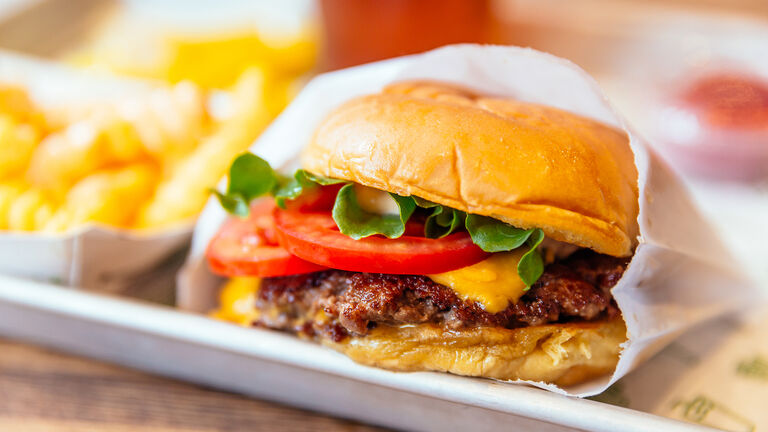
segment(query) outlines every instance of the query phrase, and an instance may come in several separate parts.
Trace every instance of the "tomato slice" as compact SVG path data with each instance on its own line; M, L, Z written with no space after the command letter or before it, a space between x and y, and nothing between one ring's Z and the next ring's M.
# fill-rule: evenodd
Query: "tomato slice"
M455 233L440 239L432 239L409 235L394 239L377 236L356 240L340 233L329 212L304 212L276 209L275 214L275 224L278 240L290 253L310 262L327 267L351 271L397 274L429 274L446 272L474 264L486 258L489 254L474 244L466 232Z
M334 205L338 192L343 184L320 186L306 190L298 197L293 200L285 200L286 209L292 210L296 210L304 212L321 211L330 211Z
M324 270L325 267L303 260L291 254L284 248L278 244L275 235L273 215L273 211L276 207L273 200L270 198L257 201L252 207L250 216L245 219L234 217L225 222L216 235L209 244L206 253L210 269L215 273L224 276L247 276L270 277L306 273Z

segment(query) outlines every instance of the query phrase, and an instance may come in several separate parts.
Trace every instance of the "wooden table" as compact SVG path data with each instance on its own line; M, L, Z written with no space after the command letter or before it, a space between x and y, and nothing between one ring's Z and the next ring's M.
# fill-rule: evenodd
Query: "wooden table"
M378 431L379 429L321 415L150 375L136 371L59 353L20 343L0 339L0 432L36 432L88 431L111 432L146 431L151 432L252 431Z

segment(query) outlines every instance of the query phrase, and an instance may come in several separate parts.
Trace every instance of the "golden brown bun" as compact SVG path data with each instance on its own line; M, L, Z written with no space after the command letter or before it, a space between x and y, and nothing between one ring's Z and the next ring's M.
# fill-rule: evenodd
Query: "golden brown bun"
M490 216L521 228L541 228L548 237L614 256L630 256L638 232L637 223L638 203L637 172L626 134L603 124L557 109L513 100L478 96L466 90L439 83L407 82L387 87L382 93L354 99L333 112L321 125L302 156L303 167L315 174L342 179L406 196L413 195L470 213Z
M513 329L487 327L457 331L446 331L437 326L426 324L408 327L396 327L380 326L366 336L349 338L340 344L324 339L323 344L340 351L360 363L394 370L413 371L443 371L460 375L492 378L502 380L525 380L545 382L565 386L576 384L613 371L617 363L621 344L626 341L626 329L622 319L618 318L610 321L545 325Z

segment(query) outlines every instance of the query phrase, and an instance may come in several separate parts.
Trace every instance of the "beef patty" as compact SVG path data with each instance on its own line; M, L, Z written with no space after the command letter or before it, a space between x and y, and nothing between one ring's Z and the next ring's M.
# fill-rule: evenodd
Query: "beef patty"
M477 302L461 300L453 290L424 276L362 273L331 270L308 274L263 279L255 303L262 312L255 325L290 331L309 337L321 335L339 342L349 335L363 335L378 324L395 325L433 323L452 329L485 326L513 328L579 320L594 320L613 317L619 312L609 291L622 276L628 260L599 254L583 249L565 259L548 265L540 279L515 303L495 315L486 311Z

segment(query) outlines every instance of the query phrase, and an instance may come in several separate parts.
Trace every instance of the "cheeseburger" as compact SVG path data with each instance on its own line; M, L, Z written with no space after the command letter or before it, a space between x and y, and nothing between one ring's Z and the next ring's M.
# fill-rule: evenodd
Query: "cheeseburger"
M403 82L385 87L381 92L351 100L331 113L317 130L301 156L302 168L290 176L277 172L256 155L243 154L232 163L227 191L217 193L223 207L234 214L213 238L206 253L211 271L231 279L222 290L219 316L246 324L290 332L340 351L358 362L395 370L427 370L506 380L534 380L568 386L614 370L627 331L611 292L625 270L636 246L638 203L637 173L627 135L604 124L555 108L485 95L439 82Z

